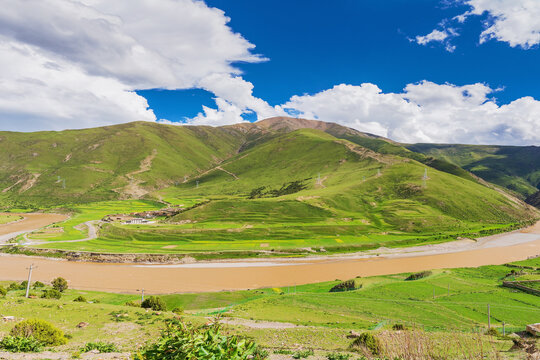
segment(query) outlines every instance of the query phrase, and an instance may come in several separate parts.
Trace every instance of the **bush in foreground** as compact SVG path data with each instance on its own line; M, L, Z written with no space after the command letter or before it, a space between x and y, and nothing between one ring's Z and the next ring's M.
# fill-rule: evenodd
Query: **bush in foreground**
M356 289L361 287L362 286L357 287L355 281L356 280L348 280L343 282L342 282L334 286L330 289L330 292L339 292L356 290Z
M0 342L0 349L15 353L22 352L40 352L42 349L42 345L39 341L32 337L14 336L6 335Z
M53 289L58 290L56 291L62 292L68 289L68 285L67 281L63 278L61 277L57 277L59 278L56 278L51 282Z
M141 307L143 308L147 308L151 309L155 311L166 311L167 309L165 302L159 297L151 296L150 296L141 303Z
M172 360L176 359L193 360L245 360L249 359L258 360L266 359L267 354L265 351L260 351L255 343L249 340L234 335L230 336L221 334L219 323L209 326L196 327L181 320L167 320L166 327L162 332L161 336L156 343L148 346L138 354L138 360Z
M17 323L13 328L10 333L11 336L16 337L33 338L38 341L43 345L52 346L62 345L67 342L63 332L50 323L46 321L38 319L29 319Z
M5 287L0 286L0 296L6 296L7 292L7 289L3 288Z
M41 296L41 298L48 299L60 299L62 295L60 292L54 289L51 289L47 290L43 290L43 292Z
M82 302L86 303L87 301L87 300L84 296L80 295L72 301L77 302Z
M80 353L85 353L90 351L95 350L99 351L99 353L112 353L117 352L119 351L115 344L111 343L101 342L96 342L94 343L90 342L85 344L85 346L80 349Z
M34 282L33 287L32 285L33 289L37 289L45 287L45 284L39 281L35 281L37 282Z
M359 337L355 339L351 345L351 348L358 348L363 347L370 351L374 355L378 355L381 351L381 343L379 339L374 335L365 331L364 333L361 333Z
M427 277L431 275L433 273L430 271L423 271L421 272L412 274L404 280L408 281L421 279Z

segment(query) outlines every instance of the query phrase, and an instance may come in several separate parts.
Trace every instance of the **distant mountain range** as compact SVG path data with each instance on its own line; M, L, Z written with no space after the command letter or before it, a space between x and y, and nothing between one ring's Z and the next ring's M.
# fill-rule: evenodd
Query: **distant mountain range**
M141 198L162 200L170 196L247 196L259 187L274 191L296 181L301 185L298 195L307 190L310 197L320 189L320 207L366 210L372 203L387 201L387 219L399 216L397 209L413 209L415 204L428 207L436 212L453 218L498 221L524 218L538 215L521 200L527 199L532 204L539 206L540 164L540 148L532 146L520 147L419 144L404 144L332 123L310 120L279 117L255 122L218 127L200 126L176 126L145 122L137 122L91 129L28 133L0 132L0 208L41 208L105 200Z

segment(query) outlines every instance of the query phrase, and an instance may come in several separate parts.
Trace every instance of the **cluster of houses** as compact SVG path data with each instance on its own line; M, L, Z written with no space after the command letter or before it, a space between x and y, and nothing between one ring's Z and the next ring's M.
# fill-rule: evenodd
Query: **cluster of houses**
M107 222L122 222L122 224L149 224L155 222L150 220L157 217L171 217L178 214L183 210L182 207L184 205L179 205L178 207L174 207L151 211L137 212L132 213L128 214L114 214L106 216L101 220Z

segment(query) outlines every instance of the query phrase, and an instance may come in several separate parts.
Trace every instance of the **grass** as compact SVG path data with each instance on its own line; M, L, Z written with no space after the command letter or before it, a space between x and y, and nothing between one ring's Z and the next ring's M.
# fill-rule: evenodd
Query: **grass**
M329 289L340 281L300 285L294 288L273 288L228 292L189 294L172 294L162 296L169 310L178 307L185 310L185 318L196 323L205 323L208 317L222 312L226 319L235 318L250 322L259 322L259 329L237 325L225 326L226 330L251 337L269 349L287 349L313 348L319 351L346 351L350 342L345 336L351 331L372 330L383 340L388 353L404 347L413 352L413 342L428 348L443 344L452 351L464 346L470 351L484 345L483 351L507 350L512 342L470 334L484 331L487 326L487 303L491 305L491 325L499 330L504 320L508 332L521 330L536 317L540 316L540 299L536 296L501 287L500 282L512 268L501 265L435 271L429 277L414 281L403 280L410 274L401 274L354 279L357 283L363 285L362 289L346 292L329 293ZM22 290L9 292L6 298L0 298L0 307L7 310L2 313L22 318L38 317L52 322L72 337L68 344L57 350L72 351L78 349L88 342L112 341L123 351L132 350L158 335L163 319L174 316L167 312L157 315L138 308L123 306L128 301L138 301L140 295L120 294L68 289L60 300L24 299ZM286 329L265 327L264 321L293 323L300 326ZM392 324L403 324L413 332L391 332ZM6 333L13 324L2 322L0 326L0 333ZM72 301L80 294L93 303L81 303ZM540 267L540 259L532 259L525 262L530 266ZM91 325L81 329L75 326L84 321ZM118 317L114 314L128 314Z
M540 149L534 146L520 147L515 146L475 145L451 145L429 144L416 144L407 147L411 150L439 158L462 167L480 177L486 180L507 188L526 197L538 191L540 184Z
M53 138L51 133L10 134L8 143L20 150L19 161L32 174L41 173L37 182L20 198L10 190L0 195L15 201L11 206L17 206L19 201L31 201L52 211L63 211L73 214L69 220L29 235L28 239L47 241L38 247L66 250L125 253L176 253L207 254L224 251L234 257L249 252L310 252L309 248L326 253L356 251L375 248L382 245L392 247L448 241L460 236L473 236L510 229L521 221L534 219L540 215L466 175L425 166L426 158L378 139L367 141L361 137L343 138L343 134L332 134L312 129L301 129L254 140L239 153L234 150L247 140L232 130L192 127L164 127L154 124L133 123L112 127L123 140L111 145L111 128L104 128L64 132ZM170 204L181 205L191 209L169 219L150 225L104 224L100 230L98 239L84 242L56 242L83 239L87 236L86 221L98 220L109 214L157 209ZM289 195L248 199L248 194L255 188L275 189L295 181L303 182L305 189ZM129 197L126 191L132 187L148 193L144 200L110 200L119 197ZM155 154L146 170L133 175L150 154ZM55 176L69 181L75 188L60 189ZM79 141L79 145L66 156L68 145ZM0 187L9 184L0 173ZM53 207L53 200L64 207L60 210ZM100 196L109 201L90 201ZM428 180L421 180L427 168ZM27 147L34 149L35 153L28 153ZM181 144L173 149L171 144Z
M73 240L81 239L87 236L87 227L83 223L94 220L99 220L109 214L139 212L139 211L154 210L161 208L163 204L151 201L143 200L127 200L123 201L109 201L76 205L69 209L62 209L71 213L70 219L65 221L51 226L42 230L31 233L27 235L28 239L34 240L35 239L52 241Z
M16 221L22 219L22 217L17 215L4 214L0 214L0 225L5 224Z

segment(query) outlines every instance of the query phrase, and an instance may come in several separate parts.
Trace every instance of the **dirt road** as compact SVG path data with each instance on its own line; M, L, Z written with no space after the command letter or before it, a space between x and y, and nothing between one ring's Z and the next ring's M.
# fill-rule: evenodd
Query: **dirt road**
M425 252L420 251L383 255L366 258L329 257L323 258L283 260L267 259L263 262L237 261L172 265L146 265L86 263L21 256L0 256L0 280L24 280L27 274L26 268L33 262L38 267L33 274L34 280L48 282L55 277L64 276L74 288L115 292L135 293L137 289L143 288L149 293L200 292L226 290L234 290L264 287L277 287L341 279L348 279L357 276L368 276L419 271L431 269L462 267L473 267L491 264L498 264L525 259L540 254L540 223L526 230L483 238L478 241L479 247L466 250L452 247L451 243L441 244L449 248L446 253L438 253L432 249Z

